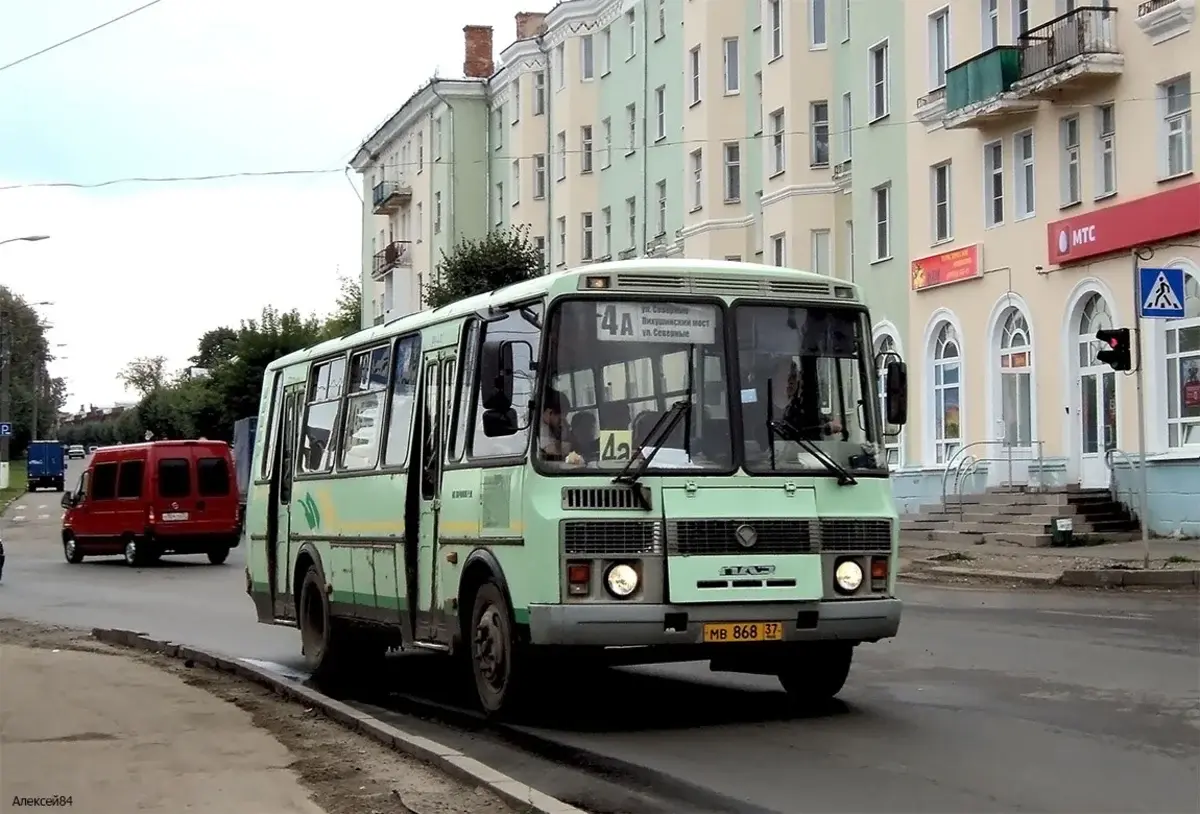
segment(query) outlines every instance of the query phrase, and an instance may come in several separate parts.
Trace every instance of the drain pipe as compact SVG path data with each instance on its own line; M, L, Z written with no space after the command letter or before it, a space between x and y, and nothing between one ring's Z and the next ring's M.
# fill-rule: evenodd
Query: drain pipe
M546 143L545 162L546 248L543 252L544 274L549 274L553 266L552 260L555 241L553 230L554 223L553 198L556 181L553 175L554 154L553 153L552 99L550 62L551 58L545 42L545 33L536 36L537 47L543 56L543 114L545 118ZM561 69L565 71L565 64Z
M648 230L650 206L649 192L650 184L648 169L648 152L650 141L648 132L649 122L649 101L651 93L649 87L649 66L648 51L650 44L649 31L650 27L649 12L649 3L643 5L644 12L642 24L643 32L642 52L641 56L643 81L643 92L641 140L644 212L642 228L642 252L637 256L645 256L648 243Z
M451 165L447 170L447 193L444 211L445 229L451 241L455 233L454 202L455 183L452 164L453 160L452 156ZM440 80L435 77L430 86L433 93L448 110L448 127L442 132L448 139L449 145L454 145L454 109L448 100L438 89L437 85ZM435 218L435 213L430 213L429 223L430 235L431 272L436 278L440 278L440 273L437 269L437 261L432 257L433 249ZM434 163L444 163L444 157L446 150L446 144L438 144L438 157ZM431 125L435 117L432 111L430 115ZM490 184L487 188L490 201Z

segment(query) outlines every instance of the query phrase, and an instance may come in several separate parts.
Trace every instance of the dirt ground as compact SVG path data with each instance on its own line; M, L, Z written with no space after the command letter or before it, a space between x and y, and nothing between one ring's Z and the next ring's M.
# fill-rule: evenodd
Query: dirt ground
M104 645L82 632L0 619L0 746L9 756L0 772L0 810L8 810L19 787L33 789L31 774L47 785L27 793L61 795L70 778L93 776L93 782L74 794L72 810L116 814L104 798L106 788L112 787L110 799L130 799L131 790L119 786L136 783L139 811L216 810L215 802L254 807L254 814L275 814L323 811L327 814L515 814L512 809L485 789L474 789L426 765L340 727L319 714L232 675L216 672L159 655ZM176 733L193 751L182 754L188 765L181 770L167 753L181 745L164 733ZM240 786L247 797L240 805L230 797ZM236 706L215 705L196 689ZM206 778L214 782L207 789L194 787ZM72 692L53 686L71 681ZM58 651L67 658L52 658L46 651ZM143 788L157 778L160 789ZM163 768L175 766L169 777L162 777ZM256 769L247 782L243 776L248 768ZM138 764L154 768L136 774ZM158 729L144 739L142 729ZM197 808L187 799L201 797Z

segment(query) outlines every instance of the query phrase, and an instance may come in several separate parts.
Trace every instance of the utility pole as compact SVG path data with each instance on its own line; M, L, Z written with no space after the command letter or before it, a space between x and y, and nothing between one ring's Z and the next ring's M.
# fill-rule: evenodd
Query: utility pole
M42 378L40 374L42 363L42 355L39 348L35 357L32 375L32 394L30 440L39 440L39 408L42 392Z
M3 303L0 303L0 364L0 413L0 423L11 423L11 358L10 327L8 323L8 314L3 308ZM9 484L9 453L10 439L8 435L0 435L0 488L7 488Z

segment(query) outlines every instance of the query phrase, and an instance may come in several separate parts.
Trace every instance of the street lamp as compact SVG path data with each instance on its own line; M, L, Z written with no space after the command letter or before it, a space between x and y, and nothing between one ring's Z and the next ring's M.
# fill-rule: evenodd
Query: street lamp
M24 236L0 240L0 245L15 242L36 242L48 239L49 235L32 235L28 236Z

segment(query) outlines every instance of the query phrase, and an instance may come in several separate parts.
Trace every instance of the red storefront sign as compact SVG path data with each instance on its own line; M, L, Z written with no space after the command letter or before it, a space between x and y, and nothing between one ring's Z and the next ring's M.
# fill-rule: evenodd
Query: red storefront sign
M981 261L981 244L974 244L965 247L914 260L911 265L911 288L915 291L964 281L981 277L983 272Z
M1194 183L1123 203L1102 208L1047 224L1048 258L1050 264L1063 265L1200 231L1200 183Z

